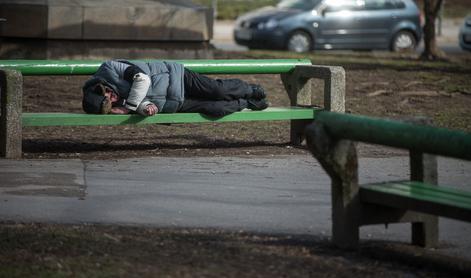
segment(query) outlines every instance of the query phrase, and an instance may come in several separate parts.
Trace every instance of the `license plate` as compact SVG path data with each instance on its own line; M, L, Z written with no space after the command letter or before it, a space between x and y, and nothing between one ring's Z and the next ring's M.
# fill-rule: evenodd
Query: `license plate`
M251 30L246 29L243 29L239 30L237 34L239 39L248 40L250 40L252 36L252 34Z

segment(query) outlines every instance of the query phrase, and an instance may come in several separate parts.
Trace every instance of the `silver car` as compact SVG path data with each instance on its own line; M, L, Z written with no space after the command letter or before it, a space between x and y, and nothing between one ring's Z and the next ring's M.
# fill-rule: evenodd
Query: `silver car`
M410 50L415 48L420 40L422 35L420 20L420 12L413 0L281 0L276 7L267 7L242 15L237 19L234 31L234 38L237 43L251 48L276 49L285 49L297 52L303 52L315 49L388 49L394 51Z
M462 49L465 50L471 51L471 15L470 15L466 17L464 22L460 29L459 36L459 42Z

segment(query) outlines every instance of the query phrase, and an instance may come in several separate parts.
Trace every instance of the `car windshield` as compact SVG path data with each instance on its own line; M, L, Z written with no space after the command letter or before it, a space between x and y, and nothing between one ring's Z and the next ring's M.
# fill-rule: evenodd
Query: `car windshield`
M277 5L278 8L283 9L291 9L310 10L312 9L319 4L322 0L281 0Z

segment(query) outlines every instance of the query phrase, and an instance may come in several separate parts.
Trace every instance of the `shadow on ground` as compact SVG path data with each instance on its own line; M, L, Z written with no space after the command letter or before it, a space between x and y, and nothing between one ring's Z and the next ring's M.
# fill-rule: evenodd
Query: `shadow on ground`
M188 229L161 229L142 227L91 225L21 224L3 223L0 227L0 276L6 277L43 276L50 277L76 275L93 276L160 277L164 276L177 277L297 277L330 276L392 277L405 276L432 277L469 275L471 268L469 262L434 254L433 250L426 250L399 243L371 242L363 243L359 251L344 251L333 247L327 237L250 234L243 232L224 232L216 230Z

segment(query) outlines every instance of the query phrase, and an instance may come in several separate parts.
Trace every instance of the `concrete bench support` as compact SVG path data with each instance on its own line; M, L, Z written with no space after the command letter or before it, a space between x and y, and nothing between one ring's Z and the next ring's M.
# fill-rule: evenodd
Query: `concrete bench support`
M361 219L361 206L359 202L358 193L359 188L358 183L358 162L356 149L353 142L349 140L344 140L334 141L328 134L322 124L309 125L307 137L310 150L320 163L331 179L332 224L332 241L339 247L348 249L357 247L359 239L359 230Z
M1 107L0 126L0 156L5 158L16 159L21 158L22 142L22 125L21 121L22 109L22 89L23 79L21 73L11 70L0 70L0 103Z
M325 110L336 112L345 112L345 72L342 67L314 65L305 66L299 65L291 72L281 74L281 78L289 97L291 106L312 106L312 99L313 95L310 80L313 79L320 79L324 81L323 98L324 102L323 106ZM292 120L291 125L290 143L294 145L300 145L304 139L304 132L306 127L312 121L300 120Z
M435 185L438 184L437 161L436 156L418 152L410 151L409 158L410 156L410 179L413 181L417 181L424 182ZM439 235L438 228L438 216L425 215L420 222L412 222L412 244L427 247L436 247L438 244Z

